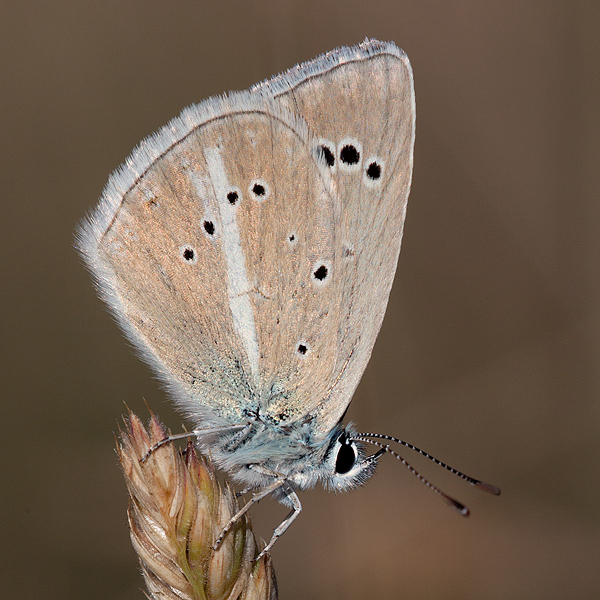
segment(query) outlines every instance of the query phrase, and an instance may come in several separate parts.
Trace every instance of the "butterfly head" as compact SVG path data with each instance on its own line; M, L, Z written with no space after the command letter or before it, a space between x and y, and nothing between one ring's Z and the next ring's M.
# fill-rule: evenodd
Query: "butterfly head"
M379 458L386 450L382 450L368 457L363 446L354 439L355 432L351 425L338 431L334 435L324 462L324 486L334 491L347 491L364 484L374 473Z

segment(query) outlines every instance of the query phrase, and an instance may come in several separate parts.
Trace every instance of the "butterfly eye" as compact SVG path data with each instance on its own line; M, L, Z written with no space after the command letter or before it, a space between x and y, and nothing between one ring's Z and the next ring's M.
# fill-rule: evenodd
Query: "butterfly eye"
M354 466L356 462L357 455L355 447L353 443L349 443L346 439L339 439L340 445L337 455L335 466L335 472L338 474L344 474L349 472Z

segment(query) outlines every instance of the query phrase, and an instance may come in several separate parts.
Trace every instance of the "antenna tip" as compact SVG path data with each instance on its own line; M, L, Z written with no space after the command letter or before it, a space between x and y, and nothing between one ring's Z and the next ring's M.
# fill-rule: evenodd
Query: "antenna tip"
M451 507L462 516L467 517L470 515L470 511L466 506L454 499L442 493L442 497L445 501Z
M482 491L495 495L500 495L501 491L498 487L492 485L481 481L478 481L474 482L475 487L476 487Z

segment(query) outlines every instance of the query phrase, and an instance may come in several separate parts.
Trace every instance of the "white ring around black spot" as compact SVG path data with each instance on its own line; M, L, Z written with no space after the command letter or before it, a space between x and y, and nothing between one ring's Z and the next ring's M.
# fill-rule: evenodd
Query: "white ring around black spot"
M331 264L327 261L317 260L313 265L311 272L311 280L313 284L316 288L321 288L327 285L330 281L332 276Z
M340 170L347 172L355 172L360 169L363 162L362 158L362 144L354 138L346 137L340 141L337 147L337 158Z
M266 200L270 194L270 189L268 185L264 179L258 178L259 179L252 180L249 186L249 191L252 197L259 202Z
M229 205L236 206L240 204L242 197L241 190L238 188L232 188L227 191L226 197Z
M338 160L338 154L336 144L329 140L325 139L319 139L317 142L317 156L319 160L319 164L321 165L330 172L334 172L337 170Z
M301 358L305 358L310 351L310 347L308 343L304 340L300 340L297 344L296 347L296 351L297 355Z
M216 225L213 219L206 218L202 222L202 229L205 234L208 238L214 239L216 232Z
M378 156L370 156L363 164L364 169L363 172L363 178L367 187L376 187L380 186L384 176L385 168L385 163Z
M187 264L195 264L198 259L198 254L196 250L193 246L189 245L184 245L179 248L179 256L182 261Z
M159 208L160 206L158 199L156 196L150 196L145 200L144 204L145 208L149 209L150 210L155 210Z

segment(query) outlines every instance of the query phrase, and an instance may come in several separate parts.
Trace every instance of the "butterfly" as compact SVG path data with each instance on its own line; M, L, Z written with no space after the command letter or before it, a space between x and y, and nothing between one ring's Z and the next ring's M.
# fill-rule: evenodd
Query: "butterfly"
M368 40L357 46L339 48L250 88L190 106L153 136L145 139L109 180L97 207L80 228L78 245L102 295L125 332L166 385L177 406L192 420L199 448L253 496L215 540L215 549L237 519L259 500L270 494L292 510L260 554L266 553L302 510L297 492L321 482L334 491L353 489L371 477L382 454L391 451L388 440L417 448L390 436L361 433L341 422L366 366L382 322L397 265L412 174L415 127L415 105L412 70L406 54L392 43ZM485 491L498 492L497 488L459 474ZM460 512L467 508L429 485ZM377 453L367 456L365 442L381 447Z

